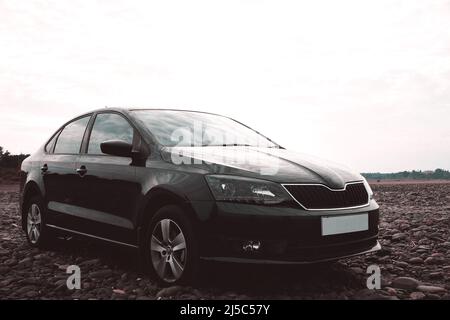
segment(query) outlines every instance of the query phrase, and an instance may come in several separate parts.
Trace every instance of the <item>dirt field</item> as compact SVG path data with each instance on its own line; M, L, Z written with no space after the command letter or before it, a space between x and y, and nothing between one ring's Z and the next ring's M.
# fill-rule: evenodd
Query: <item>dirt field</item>
M307 267L264 267L218 264L204 265L203 278L196 288L182 287L160 288L137 269L137 259L134 251L79 239L58 239L48 251L30 249L21 230L18 212L18 184L1 181L0 186L0 299L221 299L450 299L450 184L416 183L374 184L375 196L381 207L380 239L384 249L376 255L360 257L330 265ZM81 267L82 290L69 291L66 286L66 267L75 264ZM382 290L370 290L366 289L367 267L376 264L381 268Z

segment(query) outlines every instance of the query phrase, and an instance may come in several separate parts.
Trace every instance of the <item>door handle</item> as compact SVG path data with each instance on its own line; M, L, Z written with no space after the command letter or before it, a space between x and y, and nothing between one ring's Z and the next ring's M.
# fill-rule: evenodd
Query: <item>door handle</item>
M48 166L49 165L45 164L41 167L41 171L43 174L47 172L48 170Z
M76 169L76 171L80 176L84 176L87 172L87 170L85 166L83 164L80 168Z

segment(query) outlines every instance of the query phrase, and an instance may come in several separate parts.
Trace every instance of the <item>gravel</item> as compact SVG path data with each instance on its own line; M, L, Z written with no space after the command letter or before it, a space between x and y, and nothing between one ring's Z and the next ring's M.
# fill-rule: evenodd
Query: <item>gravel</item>
M413 300L434 299L450 299L450 184L377 184L373 186L376 198L381 207L380 238L383 250L374 255L357 257L329 265L292 267L239 265L210 263L203 266L202 279L195 288L178 286L163 288L159 286L138 268L138 259L135 251L78 238L57 239L47 250L32 249L27 243L21 229L18 211L18 185L0 185L0 299L119 299L142 300L165 299L230 299L234 300L257 299L409 299ZM81 269L81 290L69 290L66 285L67 275L66 270L69 265L78 265ZM367 268L371 265L378 265L381 269L381 290L370 290L366 288Z

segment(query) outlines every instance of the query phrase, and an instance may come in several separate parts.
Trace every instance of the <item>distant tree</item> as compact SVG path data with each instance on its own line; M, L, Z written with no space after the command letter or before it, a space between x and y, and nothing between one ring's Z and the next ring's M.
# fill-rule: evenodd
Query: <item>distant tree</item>
M0 146L0 167L7 168L18 168L21 164L23 160L29 156L29 154L25 154L13 155L8 151L7 150L3 151L3 147Z
M438 179L443 179L445 174L445 171L441 169L437 168L439 169L436 169L432 175L433 178Z

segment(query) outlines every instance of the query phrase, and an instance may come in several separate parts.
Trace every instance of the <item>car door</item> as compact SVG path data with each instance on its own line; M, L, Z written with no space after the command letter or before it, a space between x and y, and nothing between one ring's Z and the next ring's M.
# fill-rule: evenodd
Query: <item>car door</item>
M89 121L91 116L87 115L76 119L67 124L55 134L46 147L46 152L40 165L45 191L45 198L48 209L47 224L58 226L62 226L66 224L66 219L68 211L67 208L75 203L75 187L79 177L76 171L76 162L82 145L82 141Z
M138 134L126 118L121 114L114 112L101 112L96 115L87 140L84 152L78 157L77 168L85 173L78 177L79 181L77 185L79 192L78 206L82 208L83 212L79 214L79 218L85 220L82 231L91 235L128 244L137 242L133 222L133 212L135 211L136 199L140 194L141 190L140 185L136 177L136 168L132 163L131 157L122 157L103 154L99 145L103 142L109 140L120 140L133 144L134 136Z

